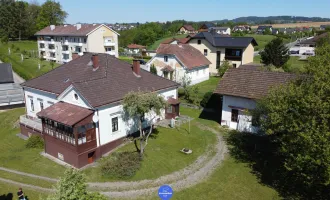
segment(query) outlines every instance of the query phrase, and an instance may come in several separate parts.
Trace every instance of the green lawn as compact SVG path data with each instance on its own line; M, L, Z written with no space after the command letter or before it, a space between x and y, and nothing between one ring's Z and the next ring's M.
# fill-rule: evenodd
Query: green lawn
M255 51L258 51L264 49L264 48L268 42L269 42L276 37L272 35L266 35L252 34L248 34L243 37L253 37L256 41L258 44L259 45L255 47Z
M305 72L305 65L306 65L308 61L304 60L303 61L299 60L299 57L294 56L290 56L290 58L288 62L287 62L289 67L288 70L288 72L296 73L299 72ZM261 59L260 55L254 57L254 63L261 63Z
M188 35L186 34L179 34L181 35L177 35L163 38L156 41L151 45L146 48L149 50L156 50L160 44L161 43L166 40L173 38L173 37L178 38L184 38Z
M24 50L35 55L37 55L38 54L37 49L37 42L35 41L16 41L14 42L9 42L8 44L0 43L0 58L3 62L7 62L12 64L14 71L18 74L23 78L27 80L28 80L37 76L39 76L47 72L52 69L50 62L46 61L40 61L40 59L35 58L28 56L24 56L24 60L22 63L21 58L21 54ZM8 48L12 49L11 50L11 54L9 56L8 53ZM40 63L41 67L40 71L38 68L38 63ZM60 65L54 62L54 67L56 67ZM13 49L12 47L13 43L15 47ZM19 50L17 49L15 48L19 48Z
M41 150L37 149L28 149L24 147L26 142L16 136L16 134L20 132L18 125L19 116L24 114L25 112L24 108L20 108L0 113L0 133L1 137L0 154L0 166L34 174L51 177L58 177L62 175L65 169L64 167L59 165L48 159L40 155ZM12 125L15 124L16 128Z
M203 97L205 93L210 91L213 92L216 88L220 80L220 77L210 76L209 80L202 82L198 84L195 85L199 87L199 94L201 98Z
M0 182L0 200L12 200L17 199L17 193L18 189L20 186L4 183ZM46 197L46 195L41 193L40 192L29 189L27 189L23 187L23 191L28 200L34 200L45 199Z
M215 135L209 131L201 130L196 123L196 120L191 122L191 132L188 133L189 128L187 123L176 129L164 128L157 128L158 132L154 138L150 138L147 145L144 159L143 159L141 167L134 176L128 179L130 181L149 179L154 179L159 177L181 169L192 163L211 146L215 143ZM86 169L85 172L88 178L88 181L112 181L117 179L103 178L99 167ZM135 145L131 143L119 149L121 151L136 152ZM178 151L183 148L188 148L193 150L193 154L188 156Z

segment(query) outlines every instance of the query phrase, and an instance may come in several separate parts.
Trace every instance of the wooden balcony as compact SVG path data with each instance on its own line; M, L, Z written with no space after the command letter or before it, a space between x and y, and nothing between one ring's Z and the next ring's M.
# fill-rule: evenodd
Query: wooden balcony
M241 61L242 60L242 56L233 56L225 55L225 60L232 61Z

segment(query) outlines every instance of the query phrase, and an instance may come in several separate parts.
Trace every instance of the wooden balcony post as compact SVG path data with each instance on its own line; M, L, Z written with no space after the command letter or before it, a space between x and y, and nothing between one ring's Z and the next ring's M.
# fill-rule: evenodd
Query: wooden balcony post
M78 136L77 129L75 128L73 128L74 132L75 140L75 145L78 146Z

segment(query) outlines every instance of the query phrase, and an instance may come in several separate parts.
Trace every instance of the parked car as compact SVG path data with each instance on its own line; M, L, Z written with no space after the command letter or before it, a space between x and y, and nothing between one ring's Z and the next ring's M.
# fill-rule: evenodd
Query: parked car
M308 51L305 52L301 55L314 55L314 53L312 52L306 52Z
M142 60L139 60L141 65L146 65L146 61L145 61L141 59Z
M299 54L299 50L291 50L290 52L289 50L289 55L292 55Z

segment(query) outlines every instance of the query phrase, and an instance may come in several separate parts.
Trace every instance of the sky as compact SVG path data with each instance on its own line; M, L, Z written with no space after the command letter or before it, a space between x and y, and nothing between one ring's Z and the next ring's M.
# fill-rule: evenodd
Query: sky
M238 17L251 16L270 16L285 15L294 16L323 17L330 18L330 0L161 0L163 1L155 0L55 0L60 2L63 8L69 15L66 20L66 23L101 23L105 22L110 23L138 22L143 23L149 21L157 21L162 22L183 19L189 21L206 21L226 19L233 19ZM41 4L46 0L36 0Z

